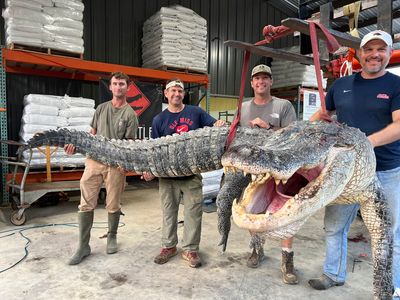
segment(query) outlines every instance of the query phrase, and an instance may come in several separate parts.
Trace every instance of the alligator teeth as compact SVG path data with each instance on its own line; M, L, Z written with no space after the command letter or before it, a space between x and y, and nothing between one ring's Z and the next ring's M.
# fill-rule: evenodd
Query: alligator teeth
M269 177L269 174L267 173L263 174L259 174L257 177L257 182L259 182L261 184L265 182Z
M228 167L223 166L225 167L223 167L223 172L226 174L228 171Z
M281 181L280 179L275 179L275 183L277 187Z
M243 175L246 176L247 176L248 173L244 171L243 170Z
M252 177L252 181L256 181L257 177L257 175L253 174L250 176Z
M282 184L285 185L286 184L288 180L287 179L283 179L285 180L282 180Z

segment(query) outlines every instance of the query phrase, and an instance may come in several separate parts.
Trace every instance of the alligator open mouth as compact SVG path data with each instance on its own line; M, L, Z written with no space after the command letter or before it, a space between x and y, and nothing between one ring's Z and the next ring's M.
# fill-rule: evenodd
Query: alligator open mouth
M318 188L314 183L321 173L324 167L324 163L311 168L304 167L297 170L292 176L287 179L276 179L271 173L257 174L258 175L252 174L252 180L243 193L242 199L238 202L234 203L234 209L240 214L258 215L263 214L269 215L277 212L291 199L298 200L304 194L310 195L315 194Z

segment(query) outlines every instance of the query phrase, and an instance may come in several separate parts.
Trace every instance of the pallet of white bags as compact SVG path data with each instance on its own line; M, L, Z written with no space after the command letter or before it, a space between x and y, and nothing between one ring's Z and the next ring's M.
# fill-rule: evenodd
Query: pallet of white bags
M76 53L68 51L58 50L50 48L40 47L36 46L24 45L15 43L7 44L7 48L13 50L19 50L31 52L42 53L51 55L55 55L83 59L83 53Z

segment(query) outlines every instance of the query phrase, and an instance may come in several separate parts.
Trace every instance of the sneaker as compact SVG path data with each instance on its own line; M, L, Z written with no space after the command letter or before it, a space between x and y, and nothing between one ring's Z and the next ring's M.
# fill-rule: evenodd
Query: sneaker
M298 279L296 273L295 273L293 257L294 256L294 252L290 252L282 251L282 261L281 265L282 277L283 282L287 284L296 284L298 283Z
M324 274L322 276L318 278L310 279L308 282L311 287L317 290L325 290L330 288L334 286L340 286L344 285L344 282L337 282L333 280Z
M251 255L248 259L247 262L247 266L251 268L258 268L260 264L264 259L265 258L263 250L259 250L259 254L254 248L253 251Z
M182 258L187 261L188 261L190 267L195 268L197 268L201 266L202 264L201 259L197 251L183 251L182 254Z
M163 264L169 261L173 256L177 255L177 248L175 247L171 247L173 248L162 248L160 254L158 255L154 258L154 262L157 264Z

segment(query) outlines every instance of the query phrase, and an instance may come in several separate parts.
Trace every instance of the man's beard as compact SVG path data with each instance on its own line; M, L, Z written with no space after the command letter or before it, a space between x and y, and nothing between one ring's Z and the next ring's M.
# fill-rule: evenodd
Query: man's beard
M384 70L385 70L386 66L387 66L389 62L388 60L385 64L382 60L380 66L372 67L363 66L363 70L367 73L371 74L375 74L380 72Z

